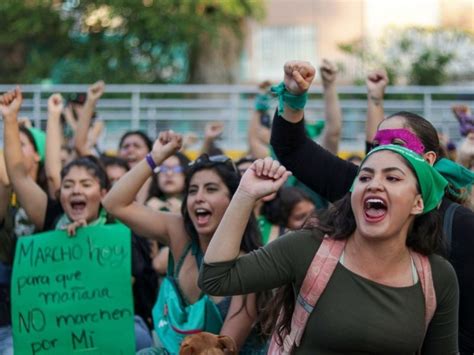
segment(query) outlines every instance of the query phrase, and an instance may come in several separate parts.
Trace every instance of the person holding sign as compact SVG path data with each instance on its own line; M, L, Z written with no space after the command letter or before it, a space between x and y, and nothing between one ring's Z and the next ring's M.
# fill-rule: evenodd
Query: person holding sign
M280 163L270 158L257 160L246 172L208 247L198 285L209 294L222 296L261 291L278 287L288 287L287 297L271 303L273 312L268 322L274 334L269 354L307 353L328 354L368 353L387 354L415 354L420 349L422 354L456 355L457 350L458 285L453 267L443 258L435 254L442 237L440 218L436 208L444 194L447 181L417 154L403 147L387 144L373 150L363 162L350 192L327 211L317 215L319 222L282 237L253 253L239 257L239 247L247 220L257 200L278 190L290 174Z
M182 136L171 131L161 132L149 155L117 182L103 200L104 207L128 226L138 235L153 239L170 247L170 253L167 277L161 285L157 302L153 311L154 325L162 347L171 353L178 353L180 345L186 333L201 331L206 331L232 337L241 351L251 351L256 354L263 353L265 344L257 341L256 336L249 336L255 324L258 311L257 302L262 299L254 294L244 296L222 297L211 297L202 292L197 285L198 273L202 258L240 180L240 174L231 160L224 156L212 156L202 155L191 164L186 174L185 193L180 214L154 210L135 201L136 194L151 175L159 171L159 166L182 147ZM250 252L260 246L258 229L254 218L251 218L245 230L244 237L239 249L242 254Z
M109 189L109 182L105 171L100 164L97 158L90 156L78 158L67 164L60 172L60 186L57 200L50 199L47 194L29 175L21 149L22 142L20 139L17 119L22 100L21 90L17 87L14 91L4 94L0 98L4 120L4 129L5 161L8 174L20 204L25 211L29 219L35 227L35 232L57 230L66 230L70 236L75 235L77 228L83 226L99 226L116 222L101 206L101 201ZM137 323L137 344L141 343L145 347L152 343L147 328ZM55 100L61 100L60 96L56 96Z

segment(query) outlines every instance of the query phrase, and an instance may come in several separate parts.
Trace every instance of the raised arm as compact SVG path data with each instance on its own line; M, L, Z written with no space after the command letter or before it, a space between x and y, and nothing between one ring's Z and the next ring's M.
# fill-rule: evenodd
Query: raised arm
M75 149L79 156L91 155L91 148L88 143L88 136L90 124L92 117L96 107L97 102L103 94L105 87L105 83L102 81L98 81L89 87L86 100L84 104L83 109L80 116L78 120L77 129L75 133ZM101 132L102 127L99 127Z
M156 239L165 245L169 245L169 228L172 223L176 223L180 216L172 213L156 211L135 201L135 197L142 186L153 173L148 161L145 159L134 166L135 167L117 181L102 202L106 210L118 218L127 225L137 234L141 236ZM180 149L182 144L182 137L171 131L161 132L155 143L152 150L148 158L157 166Z
M368 93L368 99L366 129L366 142L372 143L376 133L378 125L381 123L384 118L384 113L383 102L385 89L388 84L388 77L386 72L383 68L370 73L367 77L366 82Z
M256 160L246 172L242 178L240 184L229 205L210 243L203 260L207 263L230 261L236 259L240 252L240 245L247 224L255 203L260 198L275 192L282 186L290 174L279 162L269 157Z
M337 92L335 83L337 75L337 69L335 65L328 60L324 59L320 68L320 73L322 80L323 87L324 105L326 123L321 142L321 145L330 152L336 155L338 150L342 127L342 113Z
M304 109L293 109L286 105L281 116L277 112L273 120L271 142L272 147L280 162L290 170L296 178L326 199L332 202L343 197L350 187L357 173L357 166L341 159L330 153L306 136L303 118L304 114ZM294 61L285 63L284 71L285 85L288 91L296 95L304 94L308 90L313 79L315 70L309 62Z
M205 153L210 154L215 147L215 143L217 139L222 136L224 129L224 123L215 121L217 122L211 122L205 125L204 139L203 144L201 149L201 153Z
M3 152L1 152L0 155L0 225L4 221L10 200L12 191L11 186L6 170L5 162Z
M46 142L46 147L45 170L48 183L48 193L51 198L55 199L60 188L61 180L60 174L61 170L61 148L62 134L60 118L63 107L63 100L61 95L56 93L50 96L48 100L48 117L46 133L47 137Z
M42 231L47 204L47 195L36 183L28 173L24 160L20 138L19 126L17 120L18 114L22 101L22 94L18 86L14 91L11 91L0 96L0 110L2 114L4 122L4 150L6 167L11 183L21 205L25 210L31 222L40 230Z
M264 158L270 155L270 151L269 138L270 129L266 127L261 124L261 114L258 110L254 110L251 115L248 127L248 133L247 135L250 154L252 157L259 158Z

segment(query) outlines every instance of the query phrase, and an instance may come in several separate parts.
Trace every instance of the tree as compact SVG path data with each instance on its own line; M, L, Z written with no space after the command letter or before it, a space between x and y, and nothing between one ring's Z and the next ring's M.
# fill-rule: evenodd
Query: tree
M62 2L58 0L34 0L22 1L8 0L1 3L3 13L9 13L2 23L5 27L16 26L18 21L24 17L29 17L29 26L21 26L15 42L17 47L22 49L23 61L15 62L23 75L12 77L24 81L36 81L49 78L56 83L76 82L83 83L100 78L110 83L134 82L141 83L180 82L232 82L232 76L215 74L232 72L240 56L244 24L247 18L261 18L263 14L263 0L108 0L71 0ZM0 39L0 52L13 56L18 50ZM34 42L47 44L47 46L27 45L32 37L28 33L28 28L38 28ZM3 74L11 69L11 63L0 67L1 81L10 81ZM48 58L47 63L41 63L41 58ZM49 19L43 24L44 19Z
M407 83L414 85L442 85L450 80L474 78L474 62L471 55L474 51L474 34L454 29L430 29L414 27L412 28L401 29L392 28L385 32L381 40L375 43L361 40L350 43L340 44L339 48L344 52L359 59L363 65L365 72L369 67L382 66L386 68L390 78L390 82L394 84L398 82ZM362 78L366 73L361 73Z

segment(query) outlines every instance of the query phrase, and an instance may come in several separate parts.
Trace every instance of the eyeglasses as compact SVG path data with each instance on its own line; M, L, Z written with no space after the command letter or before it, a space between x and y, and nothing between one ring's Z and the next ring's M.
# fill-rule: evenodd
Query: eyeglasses
M160 168L160 173L164 173L164 174L169 172L178 173L183 173L184 170L182 166L171 166L161 165Z
M220 164L218 163L223 164L227 166L233 170L236 173L240 175L240 173L238 169L233 160L225 155L216 155L210 156L207 154L202 154L202 155L197 158L197 159L190 163L189 162L189 167L192 167L196 165L209 163Z

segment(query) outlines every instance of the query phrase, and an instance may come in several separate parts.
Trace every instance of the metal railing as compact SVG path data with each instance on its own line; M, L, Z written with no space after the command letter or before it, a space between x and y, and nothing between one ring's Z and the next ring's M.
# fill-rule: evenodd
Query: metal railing
M225 122L224 138L219 143L224 149L245 150L247 146L246 138L248 121L253 108L254 96L257 92L255 86L245 85L106 85L106 92L97 107L98 116L105 122L106 128L99 145L103 149L116 150L120 136L128 129L143 129L153 139L160 130L171 129L183 133L194 131L202 138L204 132L206 122L218 120ZM474 108L474 86L408 87L388 87L384 104L386 115L401 110L411 111L422 115L428 119L443 133L447 134L454 140L459 139L458 124L451 112L451 105L455 103L464 103ZM342 150L363 150L364 132L366 112L366 88L361 86L347 86L338 88L343 115L343 130L341 146ZM22 85L24 97L21 115L27 116L34 122L35 126L44 128L46 123L47 99L53 92L59 92L66 96L71 93L86 92L87 85ZM324 108L321 89L313 89L310 93L305 115L308 120L324 120ZM14 85L0 85L1 92L11 89ZM0 140L4 141L2 133Z

